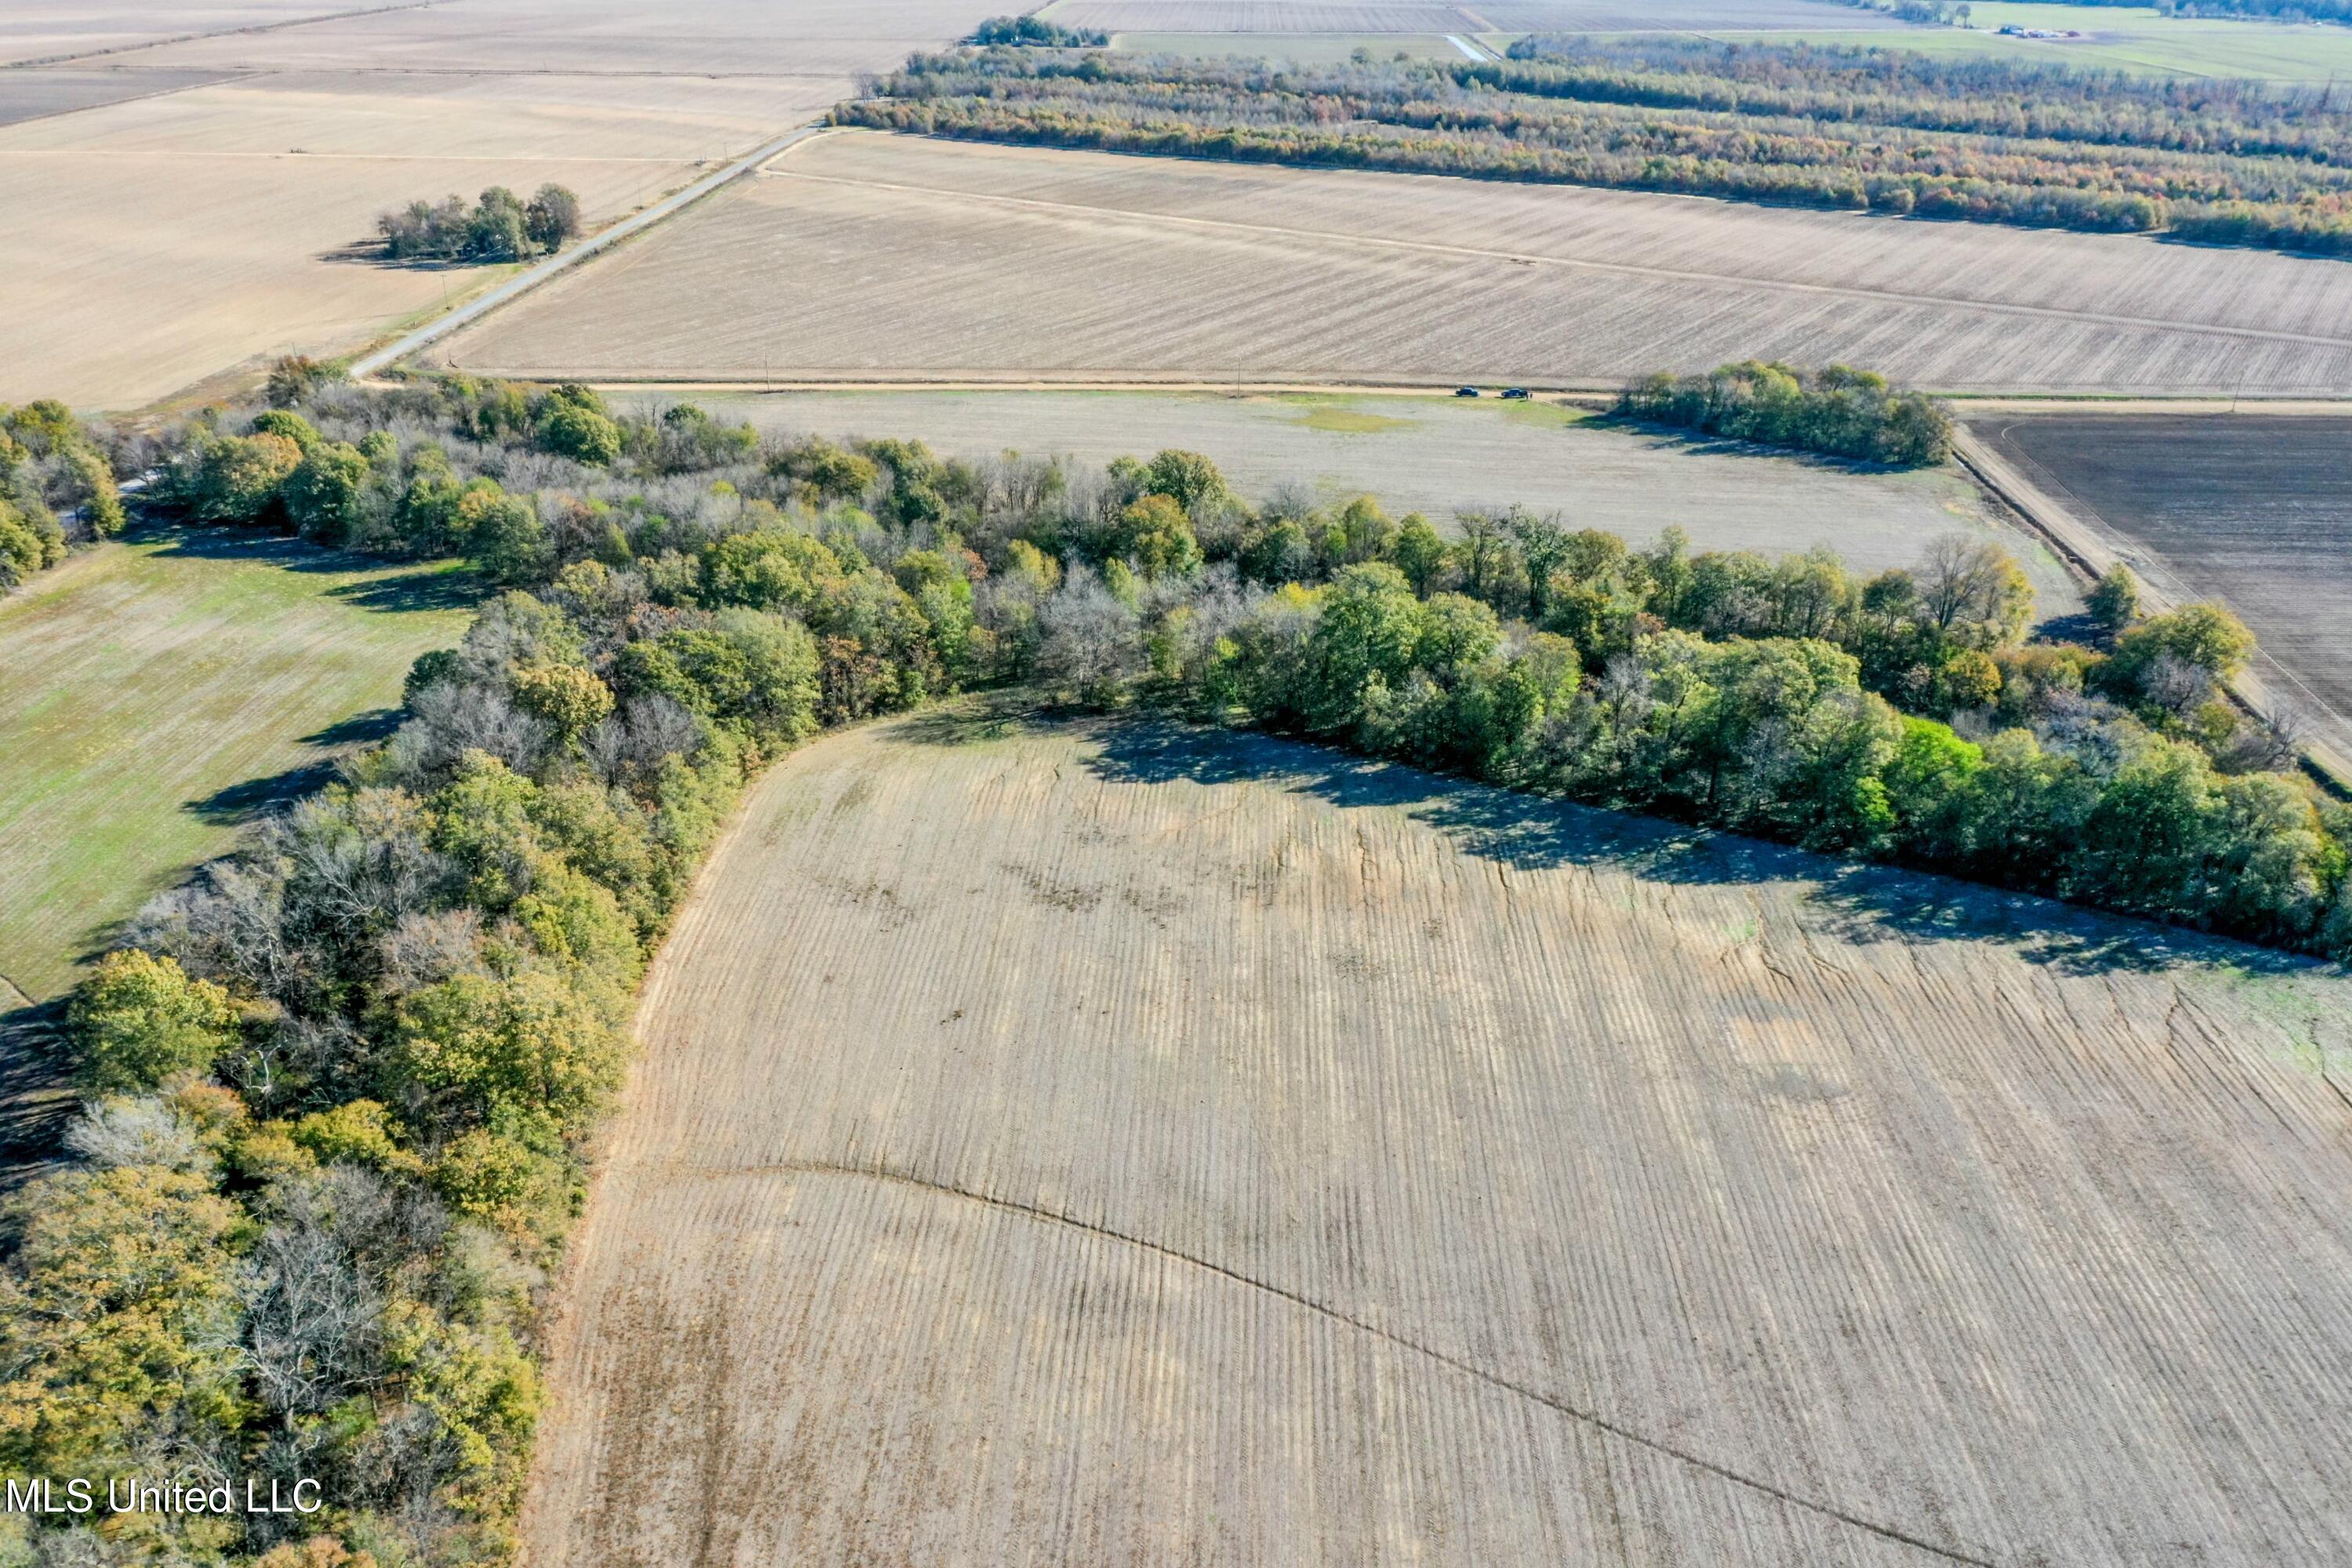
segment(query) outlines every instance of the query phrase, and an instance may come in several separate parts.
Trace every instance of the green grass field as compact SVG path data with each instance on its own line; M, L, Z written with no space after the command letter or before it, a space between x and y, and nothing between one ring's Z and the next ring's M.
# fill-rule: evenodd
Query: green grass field
M2352 27L2243 20L2168 17L2151 8L1996 3L1974 4L1970 27L1921 27L1900 30L1747 33L1710 32L1711 37L1766 42L1808 41L1895 47L1941 54L1986 54L2115 68L2161 76L2231 77L2316 83L2352 74ZM2043 41L1999 37L1997 29L2006 25L2082 31L2084 40Z
M469 617L473 579L450 565L389 565L267 536L173 531L102 546L44 574L0 603L0 978L37 1002L70 987L79 960L151 896L229 846L241 824L321 776L339 753L389 724L409 662L423 650L455 643ZM16 999L0 987L0 1013Z

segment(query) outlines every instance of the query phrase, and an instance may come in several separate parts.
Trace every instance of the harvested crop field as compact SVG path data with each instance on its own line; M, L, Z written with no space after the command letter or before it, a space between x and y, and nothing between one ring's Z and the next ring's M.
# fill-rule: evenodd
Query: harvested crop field
M2352 1110L2324 1073L2352 1070L2348 982L2315 966L1996 894L1487 792L1287 743L1128 722L1048 727L964 709L857 729L790 757L757 789L665 950L640 1015L646 1048L576 1247L525 1532L536 1564L1063 1562L2266 1564L2344 1559L2352 1407Z
M780 433L922 438L942 454L981 459L1012 449L1097 465L1171 447L1208 453L1244 495L1260 500L1285 485L1307 486L1328 501L1372 492L1392 514L1419 510L1444 527L1457 509L1523 506L1646 543L1670 524L1684 527L1700 549L1753 549L1778 555L1827 542L1863 572L1915 564L1934 538L1958 530L1992 536L2028 566L2042 615L2069 615L2080 607L2076 587L2057 558L1990 509L1977 487L1951 470L1886 474L1601 426L1557 405L1391 396L1357 398L1149 393L845 392L688 395L711 414ZM615 391L616 403L666 405Z
M71 985L79 958L150 897L231 845L241 824L319 782L343 749L384 729L415 656L457 641L469 618L470 580L445 568L388 565L275 538L178 532L100 547L34 579L0 605L0 981L37 1001Z
M2219 597L2239 613L2260 639L2259 672L2272 693L2292 704L2318 738L2340 754L2352 755L2352 486L2347 485L2347 457L2352 457L2352 416L2038 415L1972 424L1975 432L2071 510L2175 603Z
M167 39L280 27L333 13L363 8L344 0L173 0L168 6L154 0L13 0L0 15L0 65L68 58L87 58L124 52ZM383 0L400 8L409 8L404 0Z
M136 72L119 70L0 69L0 126L88 110L139 98L157 96L223 80L223 73L204 71Z
M1618 0L1469 0L1460 5L1381 0L1358 5L1323 0L1056 0L1037 15L1066 26L1122 31L1209 33L1475 33L1650 31L1726 28L1780 28L1912 30L1883 13L1862 11L1821 0L1664 0L1647 5Z
M1274 59L1288 65L1336 64L1350 60L1358 48L1368 48L1381 60L1401 54L1414 59L1459 60L1465 53L1448 36L1411 34L1208 33L1119 33L1114 36L1113 48L1130 53Z
M2352 390L2352 264L2109 237L1837 215L1624 192L1380 174L1269 168L845 132L804 142L762 173L647 237L456 335L439 353L468 370L585 378L1523 381L1541 385L1611 384L1650 368L1693 370L1754 354L1811 363L1843 358L1929 388L2164 392Z
M93 86L127 100L60 115L48 71L0 71L0 254L16 308L0 331L0 401L53 395L81 407L135 407L282 353L346 353L495 279L497 269L384 267L369 248L378 214L413 200L558 182L578 192L592 226L622 216L824 110L852 90L855 71L894 66L913 47L951 37L984 13L979 2L894 8L886 25L841 3L784 8L747 0L693 0L656 12L619 0L448 0L143 47L135 29L122 34Z

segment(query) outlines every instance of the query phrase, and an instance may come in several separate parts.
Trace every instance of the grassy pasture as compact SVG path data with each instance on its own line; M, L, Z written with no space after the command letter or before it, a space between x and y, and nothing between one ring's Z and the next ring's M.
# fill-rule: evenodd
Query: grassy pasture
M1922 26L1905 29L1899 36L1829 26L1792 32L1744 31L1734 26L1708 28L1711 37L1772 42L1808 41L2046 61L2161 76L2242 77L2289 82L2321 83L2352 73L2352 27L2227 18L2170 17L2150 8L2017 4L1989 0L1973 5L1971 28ZM1996 29L2006 25L2083 32L2081 40L2037 40L2000 37Z
M1905 1568L1931 1557L1979 1563L2320 1563L2352 1553L2342 1430L2352 1378L2352 1113L2321 1073L2352 1068L2352 983L2319 967L2001 894L1482 791L1280 742L1119 723L1031 729L1018 714L942 711L832 736L783 762L753 794L656 967L639 1019L646 1051L581 1234L524 1536L532 1562L1632 1563Z
M1394 382L1610 385L1650 369L1696 370L1753 355L1814 363L1843 359L1937 391L2344 394L2352 386L2352 267L2340 261L2166 244L2154 239L1844 215L1646 194L1402 174L1264 167L842 132L803 144L755 178L464 331L434 352L464 370L586 380Z
M148 898L230 844L241 822L316 781L347 745L383 731L416 654L455 642L470 614L471 579L447 566L388 566L278 539L174 531L103 546L79 556L0 602L0 977L37 1002L70 986L79 959Z

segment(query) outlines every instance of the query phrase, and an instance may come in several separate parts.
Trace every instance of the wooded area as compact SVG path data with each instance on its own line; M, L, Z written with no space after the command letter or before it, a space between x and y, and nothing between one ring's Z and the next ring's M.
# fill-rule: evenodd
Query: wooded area
M1360 497L1339 505L1244 502L1204 456L1174 449L1092 470L1031 459L944 462L916 441L765 440L681 404L645 417L614 414L592 389L444 380L381 392L287 377L285 408L200 416L163 440L153 504L197 527L274 528L386 554L462 554L503 585L457 647L415 661L398 731L136 921L71 1004L90 1103L68 1138L83 1163L25 1191L9 1211L22 1245L0 1285L0 1464L20 1472L110 1476L203 1467L322 1481L334 1511L310 1522L145 1517L121 1527L158 1544L268 1550L267 1568L298 1568L347 1548L394 1562L461 1563L506 1547L541 1398L530 1290L583 1203L585 1142L621 1079L634 988L740 790L765 763L816 731L983 684L1024 684L1095 709L1136 705L1292 733L1507 784L1924 866L2321 953L2352 952L2351 815L2283 772L2279 743L2215 697L2252 639L2211 605L2137 622L2127 577L2097 596L2107 646L2025 643L2032 591L1997 546L1959 536L1933 544L1917 567L1856 580L1832 553L1693 552L1677 531L1646 551L1529 512L1460 515L1458 539Z
M122 527L125 516L110 462L88 428L62 404L43 399L17 408L0 404L0 595L26 578L64 560L71 541L110 537Z
M979 140L1610 186L1883 213L2117 232L2164 232L2208 242L2338 254L2352 247L2352 174L2342 165L2348 119L2326 93L2290 92L2245 82L2181 84L1990 60L1936 61L1879 50L1686 40L1521 39L1508 62L1399 61L1320 67L1031 49L918 54L866 97L837 107L836 122Z

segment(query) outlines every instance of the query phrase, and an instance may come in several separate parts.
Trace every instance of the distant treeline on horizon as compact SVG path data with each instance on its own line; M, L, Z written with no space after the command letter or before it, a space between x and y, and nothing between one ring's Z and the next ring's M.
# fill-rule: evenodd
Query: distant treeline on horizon
M835 122L962 139L1649 190L1819 207L2108 232L2158 232L2206 243L2339 255L2352 250L2352 121L2330 91L2241 80L2155 80L2049 64L1811 45L1731 44L1677 37L1533 37L1516 41L1506 61L1374 61L1364 49L1349 64L1307 65L1004 47L916 55L865 99L837 107Z

